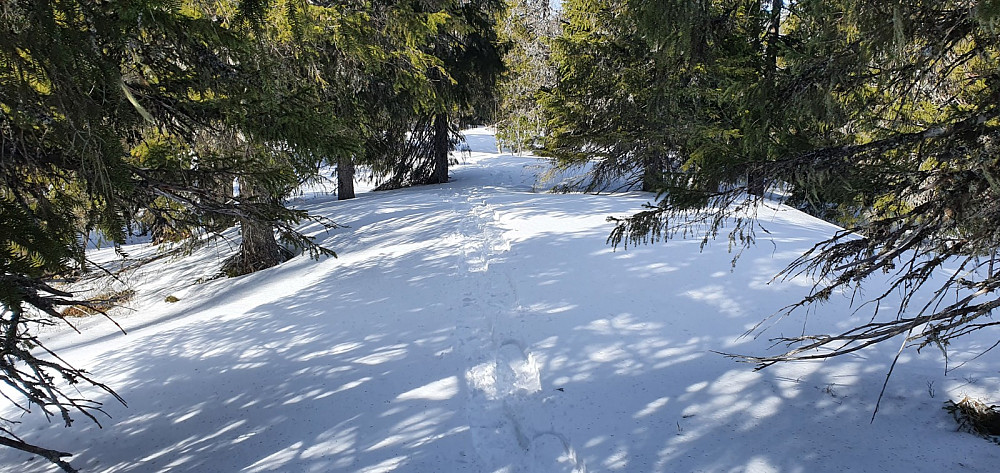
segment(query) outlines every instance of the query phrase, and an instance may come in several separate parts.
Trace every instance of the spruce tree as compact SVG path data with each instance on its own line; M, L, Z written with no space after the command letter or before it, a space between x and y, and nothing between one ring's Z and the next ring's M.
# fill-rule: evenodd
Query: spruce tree
M101 405L72 396L72 383L87 382L115 395L83 371L35 353L49 353L28 327L63 319L59 309L66 305L103 306L53 287L55 278L86 270L83 236L95 230L117 245L132 231L151 230L159 242L218 232L237 222L244 236L240 249L222 268L232 276L279 264L294 250L307 250L312 255L333 254L296 230L297 223L312 216L286 206L284 200L298 184L314 175L322 164L370 157L384 144L438 115L451 133L458 118L491 93L498 55L491 2L309 2L300 0L181 2L169 0L126 0L113 3L41 0L7 2L0 24L0 234L0 305L0 374L6 385L48 416L59 416L68 426L78 414L95 420ZM0 443L44 456L71 472L64 453L24 444L5 423L0 429ZM410 172L406 159L397 161L394 169ZM438 83L429 76L440 71Z
M501 38L509 47L503 57L505 69L499 84L496 124L496 139L500 148L507 147L515 154L541 146L547 129L542 107L539 102L540 94L555 87L556 81L556 70L551 58L551 42L559 32L560 12L552 9L547 0L519 0L508 3L507 10L499 26Z
M670 9L672 2L644 5L674 22L646 23L642 35L663 40L675 37L671 24L703 25L699 34L718 38L736 33L755 49L746 51L744 74L726 58L706 53L699 69L709 72L708 81L729 86L699 94L716 98L717 118L702 122L691 143L708 143L719 138L712 126L728 129L726 147L691 148L686 181L679 181L652 208L619 222L610 239L617 245L652 241L689 228L692 222L707 223L706 239L732 217L737 219L731 238L751 245L757 225L753 212L767 189L784 191L769 196L840 223L846 227L791 264L783 275L809 274L819 281L812 294L788 310L819 302L839 290L857 291L876 273L890 273L890 283L872 298L873 322L833 335L791 337L792 350L776 356L749 357L765 366L779 361L833 357L898 337L917 347L931 345L946 349L951 339L997 324L986 317L1000 304L996 295L1000 278L995 272L998 235L996 138L998 127L998 22L1000 10L993 1L896 2L810 1L755 3L743 11L739 5L711 10L707 25L686 9ZM883 314L878 301L902 293L902 302L892 314ZM700 198L689 198L703 191L690 183L715 181L726 185ZM746 27L718 29L735 19ZM700 50L696 45L671 54Z
M85 301L54 286L53 280L86 269L83 243L92 229L118 245L135 226L151 225L159 232L198 228L217 230L232 218L261 227L266 240L274 241L274 227L291 243L325 253L292 227L307 214L285 208L280 199L295 179L315 168L319 156L350 148L353 143L326 100L331 97L308 73L311 69L292 54L272 54L277 46L287 53L295 50L283 36L265 34L292 29L261 22L271 10L262 4L216 2L130 1L107 3L40 1L7 2L0 27L0 211L0 303L4 307L0 321L0 372L9 388L25 397L25 408L33 407L70 425L78 414L96 421L101 404L74 396L72 384L83 382L115 393L86 374L49 353L29 328L62 319L61 306L82 305L102 311L100 301ZM39 454L71 472L73 468L61 458L69 455L26 444L6 424L0 427L0 444ZM230 193L236 177L251 183L237 199ZM290 7L283 18L292 18Z
M35 356L47 350L28 327L61 319L60 305L91 304L53 286L54 276L84 266L83 234L96 227L114 241L120 242L136 209L131 205L145 189L132 171L136 168L128 150L142 139L140 133L169 107L178 127L188 122L190 107L170 102L162 89L157 92L162 101L139 105L138 90L151 85L142 81L144 51L136 36L169 37L182 28L193 41L158 50L166 56L160 70L171 69L170 59L191 51L197 42L205 37L208 25L156 3L125 2L112 6L87 2L7 2L0 28L0 165L4 186L0 190L0 211L3 221L3 250L0 254L0 302L3 306L0 330L3 334L0 356L3 383L47 416L57 416L69 426L78 414L95 420L101 405L72 395L72 384L84 382L114 393L63 361ZM23 443L4 424L0 443L39 454L71 472L72 468L61 459L68 455ZM187 62L192 75L214 65L211 57L195 56L196 60Z
M591 181L585 188L591 191L609 188L638 187L648 191L662 191L674 184L670 180L678 177L683 165L692 165L691 157L699 154L701 144L692 141L695 129L719 135L712 143L726 147L726 123L706 125L708 121L698 119L716 116L719 82L704 72L702 52L715 51L722 56L730 38L688 38L691 47L670 44L642 30L651 13L630 2L614 0L575 0L564 4L562 32L553 43L553 58L559 71L557 86L542 98L551 131L545 146L562 166L586 165L596 158ZM703 41L713 43L711 48L702 46ZM668 40L678 42L678 38L670 36ZM739 70L738 55L734 60Z
M426 59L424 68L408 78L421 77L428 87L410 87L394 94L396 104L389 107L398 113L385 110L380 127L376 127L366 152L382 154L373 157L376 163L373 167L381 183L377 188L385 189L424 184L443 183L448 181L449 152L458 141L458 129L460 125L483 120L494 107L497 80L502 70L503 45L499 41L496 25L503 4L498 0L455 1L443 0L426 6L414 7L415 12L425 12L417 30L424 41L420 50Z
M594 179L588 189L595 190L624 176L631 177L641 166L636 166L637 150L644 138L646 117L642 113L643 104L631 100L633 92L652 85L648 71L652 62L645 44L634 32L633 20L622 15L624 2L613 0L576 0L563 3L563 31L553 42L552 59L559 73L556 87L543 98L550 131L546 145L547 151L565 166L585 163L596 157L599 161L593 172Z

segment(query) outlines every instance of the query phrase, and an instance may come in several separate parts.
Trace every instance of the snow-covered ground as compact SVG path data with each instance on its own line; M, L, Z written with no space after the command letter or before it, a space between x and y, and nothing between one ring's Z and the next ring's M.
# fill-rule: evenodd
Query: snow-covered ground
M347 227L328 232L306 227L340 256L316 261L303 257L244 278L207 280L236 244L225 240L184 257L158 260L127 275L139 297L115 318L129 333L125 336L101 318L81 321L82 335L63 329L46 334L50 347L125 397L128 408L99 393L109 415L102 430L82 419L68 429L32 413L16 429L28 442L77 453L71 463L86 472L695 472L891 472L998 471L1000 447L957 429L942 403L967 395L999 401L998 355L988 354L946 374L939 351L904 352L873 425L869 421L896 345L823 362L779 365L760 372L712 352L767 353L767 336L802 333L805 314L783 320L758 339L740 337L750 326L807 292L807 281L768 285L776 271L831 231L832 226L782 207L767 214L769 237L745 253L733 271L725 240L699 252L699 242L680 240L616 252L606 245L607 215L627 215L654 197L643 193L598 196L544 193L538 176L548 169L544 160L499 155L487 129L467 132L471 149L446 185L365 194L345 203L324 192L306 192L295 204ZM866 312L853 315L847 297L836 297L808 316L809 332L836 331L868 319ZM0 451L0 472L56 471L46 461L6 448ZM959 362L995 343L997 332L977 334L952 347ZM138 245L126 249L135 258L157 249ZM92 252L94 259L112 259L111 249Z

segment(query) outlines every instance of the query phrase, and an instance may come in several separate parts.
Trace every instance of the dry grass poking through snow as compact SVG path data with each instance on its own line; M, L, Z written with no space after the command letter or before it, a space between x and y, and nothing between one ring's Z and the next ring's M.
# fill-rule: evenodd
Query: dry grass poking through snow
M71 306L65 309L61 313L63 317L84 317L101 313L102 314L115 307L119 306L132 300L136 294L134 290L130 289L126 289L119 291L111 291L98 294L88 299L86 304L80 304Z
M967 396L958 402L947 401L944 408L952 414L959 425L959 430L975 434L988 439L1000 445L1000 406L987 404L977 399L972 399Z

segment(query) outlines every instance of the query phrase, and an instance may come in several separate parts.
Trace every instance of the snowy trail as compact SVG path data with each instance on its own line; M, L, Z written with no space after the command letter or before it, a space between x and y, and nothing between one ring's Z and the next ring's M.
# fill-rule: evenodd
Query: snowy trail
M82 421L68 430L34 415L15 418L26 441L77 453L72 463L86 473L169 472L533 473L810 472L875 471L910 473L951 471L992 472L1000 461L1000 448L956 429L941 403L967 395L995 399L1000 390L1000 353L991 353L944 374L939 354L930 349L902 356L874 426L868 420L895 346L826 362L777 366L759 373L712 352L763 353L771 342L739 336L766 315L803 295L809 281L767 285L773 273L830 230L830 226L788 209L775 209L768 242L747 251L734 270L724 241L700 253L697 241L679 241L615 252L605 244L607 216L631 213L653 197L642 193L609 196L542 194L543 160L496 155L492 134L481 128L466 134L472 149L447 185L370 193L342 203L323 193L304 194L297 205L347 226L330 234L306 227L341 257L314 261L302 257L242 279L202 281L231 249L231 241L203 248L188 257L151 264L133 277L143 283L133 309L117 316L129 335L98 319L85 321L83 336L64 330L45 334L51 346L129 400L127 409L98 394L109 414L102 429ZM807 319L812 331L842 330L865 316L852 316L847 297L836 297ZM48 464L28 455L0 449L0 473L55 472ZM995 331L955 346L955 363L967 360L997 340ZM768 335L802 332L803 318L778 322ZM167 294L181 297L176 305L163 302ZM155 250L137 246L132 253Z
M480 192L473 191L467 200L468 212L461 226L462 235L467 241L460 256L460 268L464 269L463 311L475 326L469 327L468 359L476 364L464 374L470 392L468 410L474 445L486 471L501 471L533 473L558 472L584 473L587 469L578 458L568 438L553 427L554 421L544 405L551 399L544 396L540 375L541 367L521 334L514 331L512 321L523 315L514 276L502 264L504 253L510 251L510 243L506 238L496 210Z

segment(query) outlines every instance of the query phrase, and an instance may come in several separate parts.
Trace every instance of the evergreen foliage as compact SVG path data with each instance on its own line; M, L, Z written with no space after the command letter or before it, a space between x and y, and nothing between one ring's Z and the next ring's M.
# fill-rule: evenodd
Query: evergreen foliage
M495 27L504 4L499 0L440 0L414 8L416 12L431 11L426 16L426 40L417 50L427 58L425 68L413 71L426 80L430 88L394 90L393 100L387 101L378 92L386 90L385 85L377 84L372 97L380 103L377 114L380 124L368 137L366 153L380 184L377 189L390 189L416 185L448 182L449 152L458 141L459 125L486 121L494 107L496 83L504 67L502 57L505 46L501 44Z
M108 306L81 299L59 288L58 282L87 269L84 247L88 235L95 231L117 245L131 232L150 232L156 242L196 239L239 223L243 237L240 250L223 264L222 271L232 277L276 265L300 250L316 256L333 254L296 230L299 221L316 218L283 204L290 193L327 163L347 163L375 156L380 142L420 123L418 117L456 117L491 99L500 56L493 24L495 1L466 2L253 0L126 0L112 3L71 0L15 0L5 3L0 18L0 262L0 381L24 397L23 410L36 406L47 416L57 415L69 426L78 414L95 420L101 404L75 397L72 385L84 382L115 393L46 349L31 328L64 320L59 307L78 306L102 312ZM23 443L6 423L0 427L0 444L38 454L73 472L63 458L70 455ZM408 174L414 161L401 159L392 165Z
M711 157L723 154L732 155L739 116L723 111L724 103L739 82L757 74L761 65L754 63L756 38L761 28L759 4L751 2L626 2L614 0L583 0L564 3L564 23L561 35L555 40L553 57L559 70L557 88L543 98L551 134L545 145L564 167L595 161L590 191L611 187L638 187L650 191L693 188L698 194L714 194L718 183L713 178L690 187L693 167L719 170L723 167Z
M515 154L541 146L547 129L539 100L542 93L555 87L556 73L551 57L551 42L558 33L560 12L552 9L547 0L522 0L509 3L499 29L502 39L509 47L503 58L506 68L500 80L496 128L496 137L499 148L507 147Z
M560 81L551 104L554 148L564 160L596 153L605 162L628 162L627 169L640 169L638 153L648 125L675 165L666 167L657 204L631 217L618 219L609 241L616 245L640 244L700 230L706 241L725 228L734 244L752 244L760 227L754 214L766 195L846 226L783 271L785 278L807 273L819 281L810 296L780 314L819 302L839 290L857 291L875 274L888 273L890 285L868 300L874 316L872 322L836 335L790 337L791 350L781 355L749 358L763 366L786 360L828 358L899 337L918 347L933 345L946 350L949 340L998 323L987 318L1000 303L997 293L1000 276L995 271L998 223L997 99L1000 93L997 28L1000 11L997 2L972 0L879 2L869 0L734 2L573 1L567 3L567 23L559 39ZM916 297L934 272L949 274L928 299ZM903 294L903 303L891 314L882 314L878 302L893 294ZM625 71L644 66L663 73L625 75ZM624 45L611 54L601 50ZM605 127L617 116L628 116Z
M657 65L646 42L637 32L637 18L629 14L624 3L606 0L582 0L564 3L564 28L553 44L553 60L558 68L558 83L554 90L543 98L549 120L550 135L546 144L548 151L564 166L578 165L596 159L592 182L587 190L600 190L623 177L630 179L626 186L657 182L655 164L649 166L650 179L644 179L646 160L662 160L670 150L657 136L662 123L650 108L654 104L636 95L655 94L661 84L656 81ZM652 185L642 185L643 190L653 190Z

